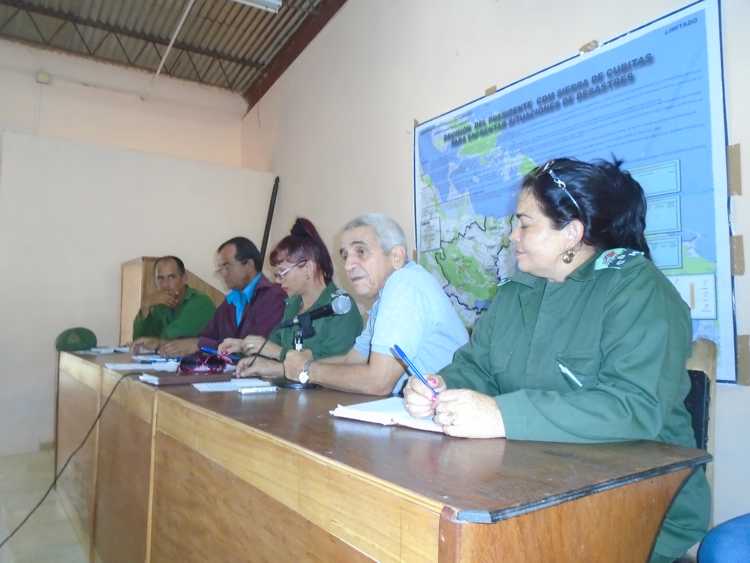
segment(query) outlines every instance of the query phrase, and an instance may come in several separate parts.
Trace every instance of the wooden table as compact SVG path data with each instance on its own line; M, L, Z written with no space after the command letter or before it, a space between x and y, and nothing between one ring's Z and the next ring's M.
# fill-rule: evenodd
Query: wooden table
M352 404L369 398L320 389L245 396L234 393L201 394L189 385L158 390L130 379L118 387L93 436L57 487L91 547L91 556L104 561L370 561L646 561L671 498L693 470L711 459L705 452L649 442L595 445L575 445L494 440L467 440L402 428L392 428L334 418L327 413L338 404ZM61 357L58 429L58 465L67 455L119 376L101 367L104 361L125 361L127 357L112 356L90 360L64 353Z

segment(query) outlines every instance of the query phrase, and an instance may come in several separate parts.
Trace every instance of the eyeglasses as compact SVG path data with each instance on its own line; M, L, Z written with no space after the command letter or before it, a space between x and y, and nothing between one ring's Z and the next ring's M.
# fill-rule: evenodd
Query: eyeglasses
M180 362L178 369L180 373L188 374L199 373L219 373L223 372L226 364L226 360L219 356L202 352L197 352L183 357Z
M280 281L284 279L288 275L290 271L297 267L302 267L307 263L307 259L303 259L285 268L274 273L274 278L276 281Z

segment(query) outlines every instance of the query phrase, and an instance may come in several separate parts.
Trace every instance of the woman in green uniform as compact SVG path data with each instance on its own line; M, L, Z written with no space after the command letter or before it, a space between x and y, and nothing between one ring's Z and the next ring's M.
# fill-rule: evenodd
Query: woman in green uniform
M415 416L433 416L449 436L587 443L646 439L695 448L690 417L683 402L690 385L685 366L691 347L690 311L676 290L651 261L645 235L646 202L642 187L615 162L588 163L560 158L535 169L523 179L512 234L519 271L499 286L494 301L475 326L470 342L456 352L452 363L428 380L440 392L433 400L431 391L412 377L405 391L406 408ZM680 556L706 533L709 514L709 491L703 470L692 475L670 507L650 560L668 562Z
M309 311L329 305L339 290L333 282L333 264L328 250L311 222L303 218L298 218L291 229L291 233L279 242L270 255L270 263L275 269L274 277L288 295L283 317L279 327L289 324L297 316ZM243 339L227 339L218 347L221 353L242 353L249 356L238 363L238 374L243 377L252 376L274 377L283 375L283 361L288 351L295 349L295 339L298 329L290 326L274 329L266 342L263 337L251 335ZM301 346L311 354L313 360L347 353L362 330L362 319L355 303L346 314L318 318L312 321L314 335L304 339Z

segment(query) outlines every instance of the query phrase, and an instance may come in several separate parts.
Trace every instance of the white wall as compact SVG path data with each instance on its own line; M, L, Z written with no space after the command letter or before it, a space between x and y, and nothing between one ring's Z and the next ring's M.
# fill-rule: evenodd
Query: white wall
M241 130L246 105L240 96L217 89L162 77L152 84L150 74L0 40L0 226L0 358L0 428L0 454L31 450L53 439L55 357L52 340L61 329L78 324L93 328L103 343L115 343L118 329L119 263L138 256L176 253L184 258L189 268L210 281L214 248L227 237L242 233L260 240L272 177L238 169L242 162ZM53 78L49 86L36 83L36 71L45 70Z
M0 370L3 392L0 396L0 426L9 430L0 434L0 454L33 449L52 438L56 365L54 337L65 328L82 325L93 329L102 345L117 343L119 328L120 264L140 255L177 254L197 275L221 285L212 275L215 246L239 233L260 240L273 177L269 174L131 151L22 134L4 133L0 139L0 259L5 273L0 277L0 307L3 329L0 333Z
M482 95L490 84L502 86L567 57L591 39L605 40L687 4L687 0L634 0L622 2L590 0L503 2L495 0L394 0L384 1L350 0L245 119L243 133L243 162L278 173L282 180L272 239L282 236L297 215L305 214L315 222L330 245L345 220L365 211L383 211L399 220L413 241L412 154L412 120L425 120ZM744 485L745 468L750 465L750 449L741 434L750 422L750 389L722 386L714 399L719 409L716 448L716 521L721 521L740 512L750 512L750 489ZM725 0L725 55L730 142L742 142L746 174L750 166L750 124L746 107L750 94L750 40L743 26L750 20L750 1ZM744 277L737 284L738 327L741 333L750 333L750 286ZM735 225L740 232L749 233L748 195L736 200Z
M152 83L151 74L50 51L33 48L0 39L0 131L24 132L49 137L58 137L235 166L240 166L242 159L241 141L242 121L247 106L240 96L219 89L161 76ZM50 85L38 84L34 78L38 70L45 70L51 77Z

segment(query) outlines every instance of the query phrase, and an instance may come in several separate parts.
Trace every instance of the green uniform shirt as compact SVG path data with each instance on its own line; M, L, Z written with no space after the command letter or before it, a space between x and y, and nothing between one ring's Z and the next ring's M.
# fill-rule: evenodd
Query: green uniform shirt
M315 359L346 354L352 347L355 340L362 330L362 319L356 304L352 303L351 309L347 314L324 317L314 320L312 324L316 335L304 340L304 348L311 350ZM276 329L271 333L269 340L279 345L282 349L280 355L282 361L285 357L287 352L294 349L294 336L297 331L294 327ZM299 314L302 303L301 296L293 296L287 300L281 325L290 322ZM325 306L331 303L333 293L338 289L331 281L325 288L310 310Z
M449 388L470 388L495 397L501 411L508 439L585 443L630 440L650 440L696 448L689 415L683 403L691 385L685 367L691 345L691 323L688 308L670 282L650 261L639 253L618 249L604 252L584 264L560 284L520 272L499 287L493 303L477 322L470 342L456 352L453 362L440 372ZM702 537L708 527L709 491L703 470L698 470L687 482L670 509L654 550L659 554L677 558Z
M133 330L133 339L144 337L157 337L164 340L193 337L197 337L213 316L215 307L211 299L205 294L187 286L182 302L174 310L164 305L157 305L153 307L145 318L140 311L135 318Z

